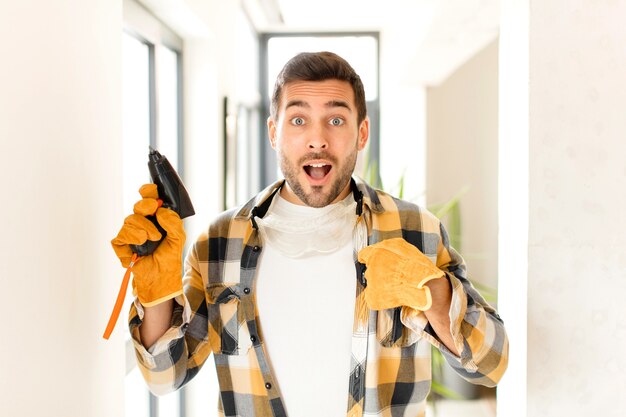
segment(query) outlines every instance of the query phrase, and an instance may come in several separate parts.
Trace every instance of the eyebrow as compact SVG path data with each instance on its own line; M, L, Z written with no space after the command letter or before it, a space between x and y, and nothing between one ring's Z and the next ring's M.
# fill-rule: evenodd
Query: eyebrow
M329 108L340 107L346 108L351 113L352 109L347 102L340 100L332 100L325 103L325 107ZM285 109L289 109L291 107L298 107L309 108L311 107L308 102L301 100L292 100L287 103Z

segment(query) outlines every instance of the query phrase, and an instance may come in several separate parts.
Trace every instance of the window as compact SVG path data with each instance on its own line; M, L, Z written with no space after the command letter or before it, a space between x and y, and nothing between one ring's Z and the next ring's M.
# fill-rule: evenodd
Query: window
M259 50L258 35L252 26L245 13L240 9L235 17L235 47L233 53L235 77L237 81L230 96L224 98L223 106L224 122L224 136L223 140L224 158L224 165L223 210L245 203L253 195L262 190L258 174L260 169L258 136L260 127L266 125L260 119L259 81L256 71L258 63Z
M182 40L135 1L125 1L124 7L125 30L122 37L123 93L123 204L125 213L131 213L133 205L139 198L138 189L142 184L150 182L147 166L149 146L155 147L165 156L182 177L183 173L182 156L181 56ZM136 365L130 334L126 331L127 338L126 345L127 378L125 382L126 410L127 417L184 417L184 389L158 399L150 394ZM133 298L129 291L125 305L130 305Z

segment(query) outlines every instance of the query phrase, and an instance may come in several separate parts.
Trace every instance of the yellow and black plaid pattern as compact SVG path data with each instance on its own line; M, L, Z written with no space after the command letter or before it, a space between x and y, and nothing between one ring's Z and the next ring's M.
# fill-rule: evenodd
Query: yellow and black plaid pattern
M498 382L506 369L508 358L508 341L501 319L471 285L467 278L463 260L449 245L448 237L438 219L424 209L373 189L355 177L353 184L355 199L362 204L362 215L368 230L368 245L399 236L417 247L443 270L452 284L453 296L450 314L452 321L451 331L461 358L456 357L439 341L422 312L406 308L364 312L362 286L358 285L352 348L352 372L345 377L348 383L347 416L423 416L431 381L430 344L439 348L450 365L465 378L475 383L492 386ZM171 328L148 352L139 341L138 329L143 313L138 302L131 307L130 326L135 345L139 367L151 390L157 394L169 392L182 386L198 372L212 351L214 356L220 388L219 415L229 417L283 417L287 415L270 368L258 326L258 314L254 300L256 266L263 247L253 218L264 216L271 200L282 184L278 181L242 207L223 213L196 242L188 254L185 266L184 296L179 297ZM294 338L303 329L294 328Z

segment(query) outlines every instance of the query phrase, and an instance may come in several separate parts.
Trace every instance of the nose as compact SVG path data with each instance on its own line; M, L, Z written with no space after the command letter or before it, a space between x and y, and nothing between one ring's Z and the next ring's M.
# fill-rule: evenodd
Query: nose
M320 149L324 149L324 150L328 148L328 142L325 131L323 127L319 127L310 130L308 139L307 140L307 147L311 150Z

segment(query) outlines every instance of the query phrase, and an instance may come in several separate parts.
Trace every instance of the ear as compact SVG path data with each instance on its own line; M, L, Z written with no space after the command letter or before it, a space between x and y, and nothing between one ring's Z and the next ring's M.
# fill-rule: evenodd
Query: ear
M366 145L369 137L369 117L366 117L361 123L359 127L359 131L357 144L357 148L359 151L365 148Z
M273 149L276 149L276 123L270 115L267 120L268 137L269 137L270 144Z

